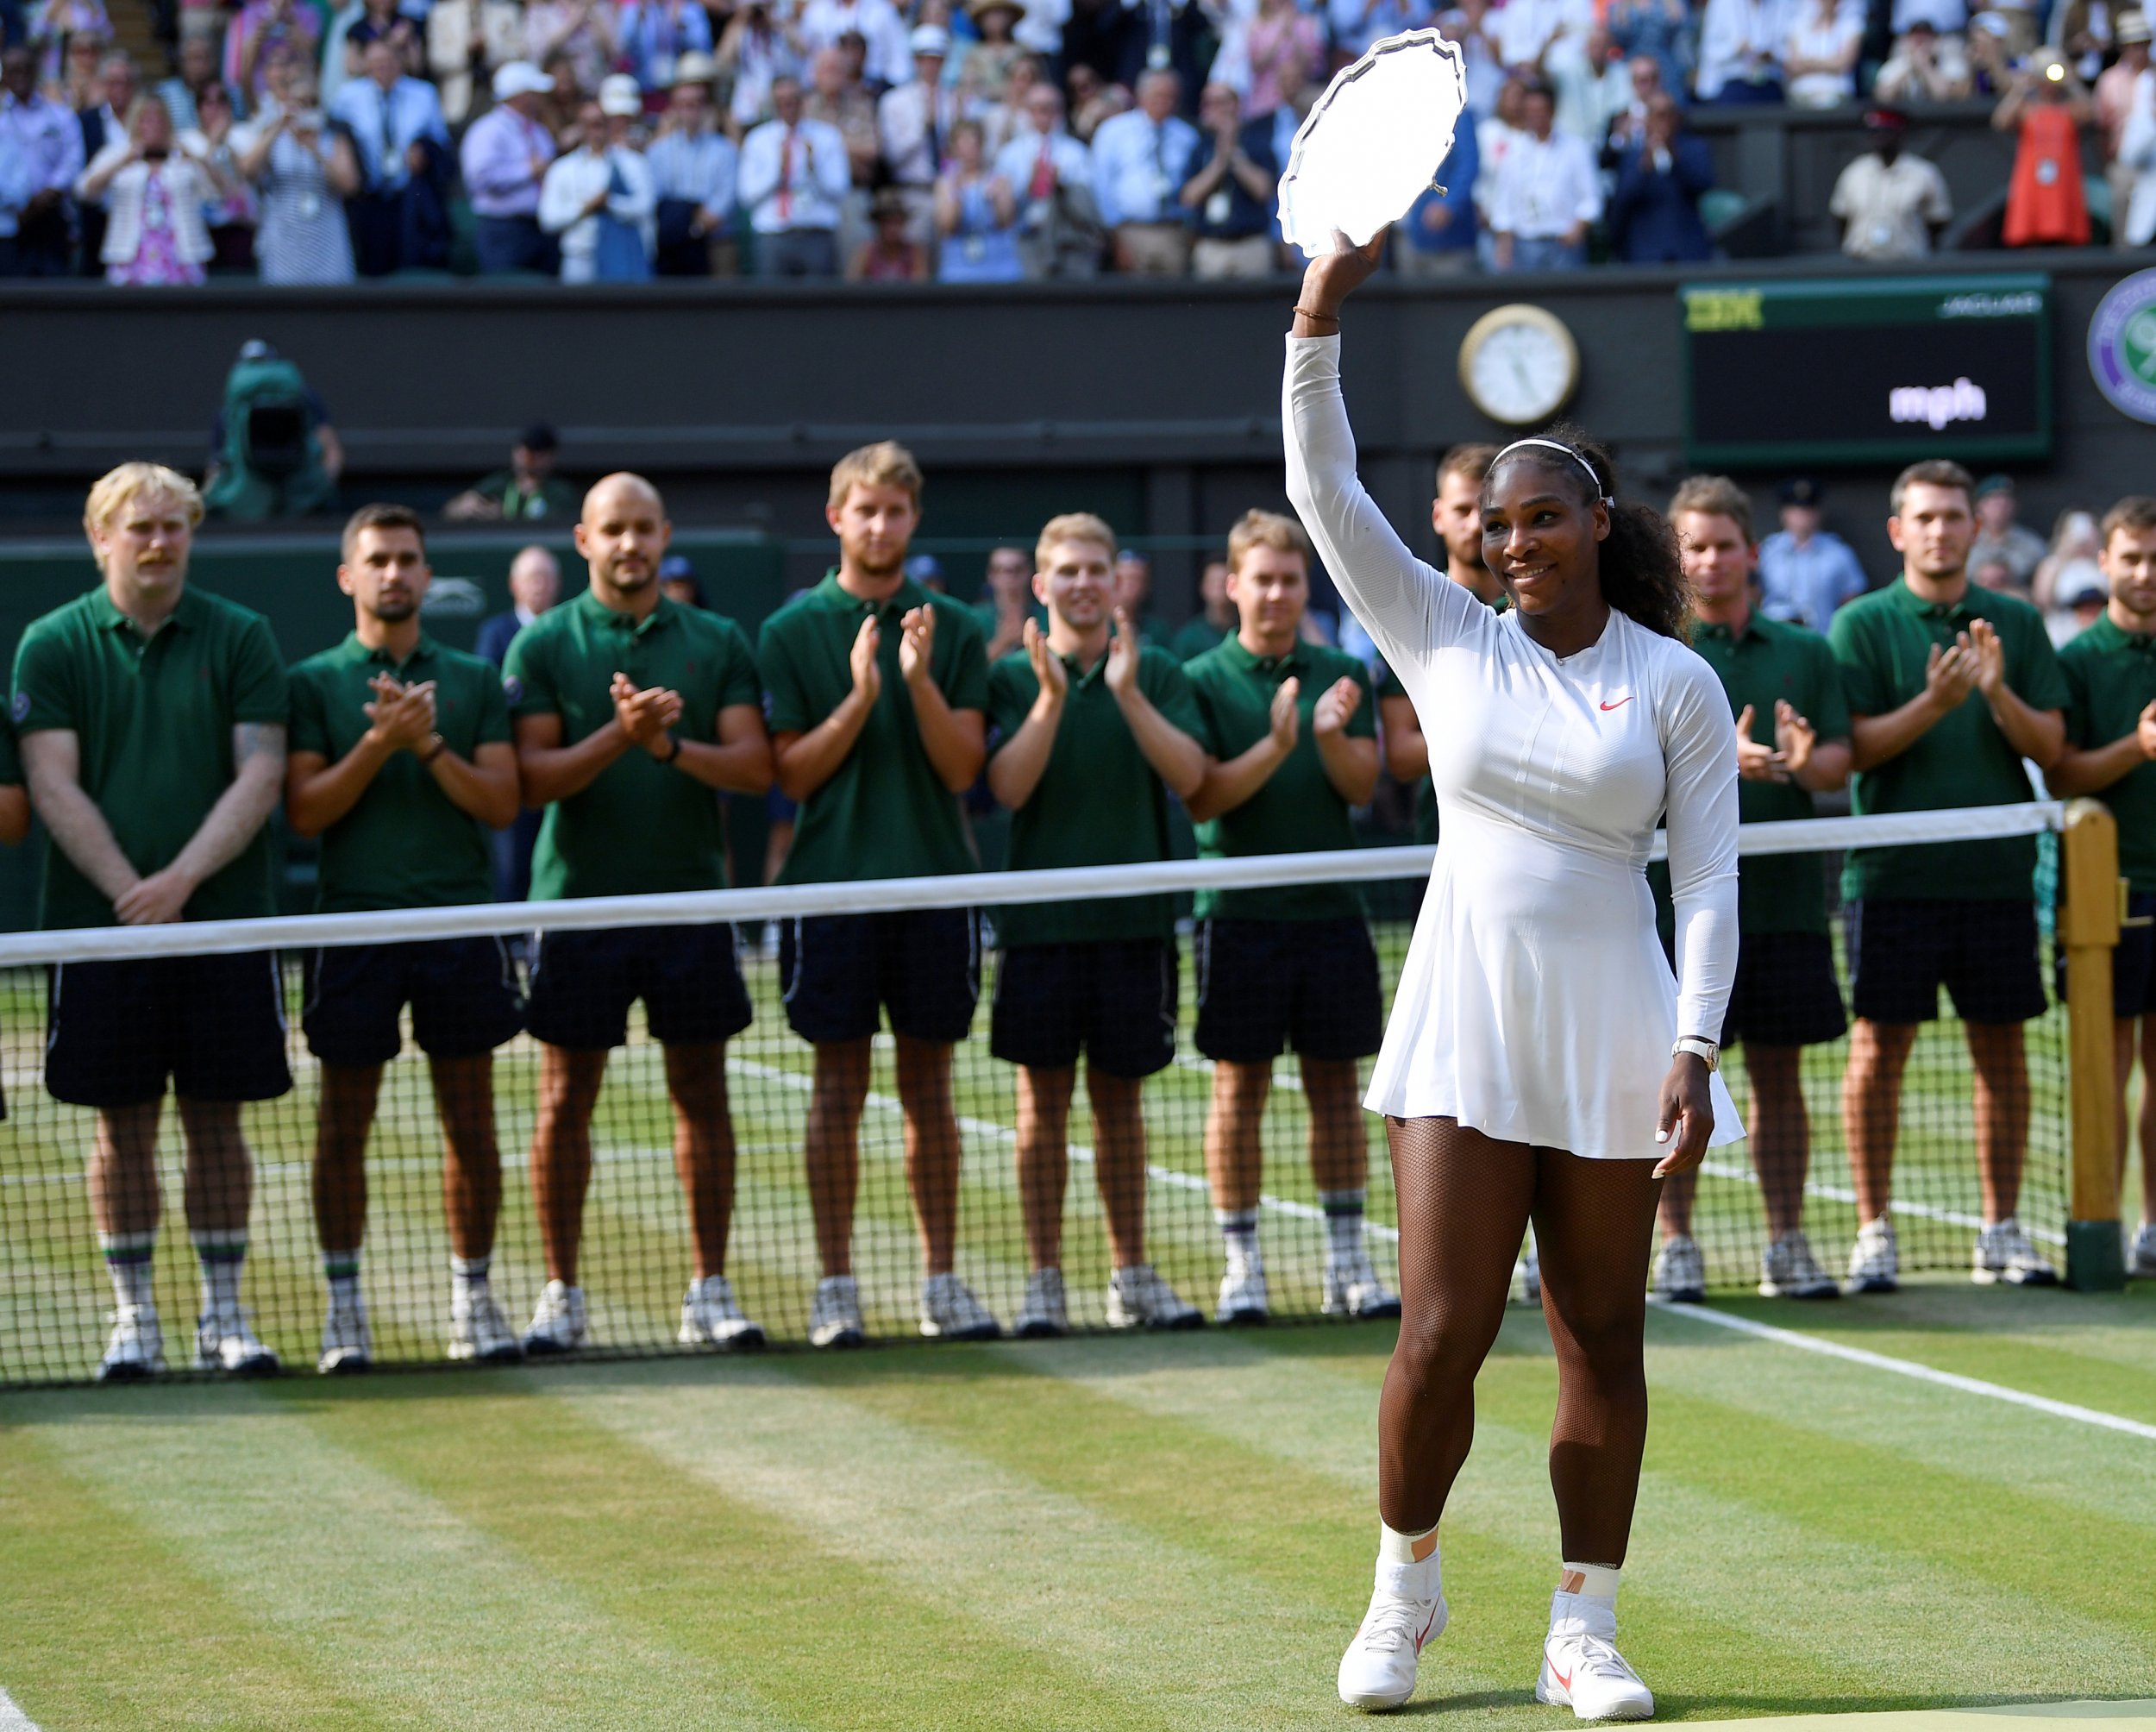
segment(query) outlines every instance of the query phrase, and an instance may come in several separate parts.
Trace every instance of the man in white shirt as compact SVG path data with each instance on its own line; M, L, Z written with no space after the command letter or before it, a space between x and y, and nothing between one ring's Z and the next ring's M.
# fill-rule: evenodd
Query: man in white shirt
M861 76L864 83L880 91L901 85L913 75L905 21L890 0L809 0L801 11L798 28L804 45L810 53L835 46L849 33L859 34L867 47Z
M836 277L840 270L837 237L842 205L852 182L844 139L835 127L804 116L804 94L798 79L780 77L771 86L774 118L751 131L743 143L736 187L739 202L749 210L756 240L756 273L761 279Z
M881 154L907 206L909 232L916 241L925 241L934 190L952 128L976 106L942 82L950 47L950 34L942 25L922 24L912 31L908 41L915 72L912 79L885 92L877 104L877 124Z
M1089 277L1098 273L1100 224L1093 187L1094 160L1087 147L1063 129L1063 99L1053 85L1042 80L1030 88L1024 101L1024 123L996 154L994 171L1011 189L1020 208L1019 247L1021 262L1028 279Z
M561 157L549 167L542 188L539 213L542 228L560 237L563 283L638 280L650 277L655 201L649 166L629 141L631 130L642 111L642 95L632 76L617 74L604 80L599 100L584 104L579 111L580 147Z
M61 276L68 273L70 243L69 205L72 185L86 164L82 129L72 110L41 96L37 86L37 60L33 49L20 45L8 47L0 58L0 154L15 158L21 203L0 210L0 275Z
M1546 76L1551 53L1580 48L1594 23L1594 9L1589 0L1509 0L1495 14L1499 58L1506 69L1521 76Z
M1842 252L1852 258L1879 260L1917 259L1930 254L1936 235L1952 216L1952 198L1943 176L1933 163L1902 151L1908 118L1896 110L1876 109L1866 114L1865 123L1873 147L1843 169L1830 199L1829 212L1846 223Z
M362 190L346 203L356 269L361 277L380 276L423 261L425 245L419 232L428 185L438 173L437 162L450 148L449 135L434 86L403 73L398 48L385 38L379 38L366 47L362 77L345 82L330 107L331 115L349 130L362 176ZM432 215L441 216L437 198Z
M1138 84L1138 108L1104 121L1095 133L1093 146L1094 198L1102 220L1112 235L1117 269L1130 275L1182 276L1188 270L1191 235L1177 197L1188 178L1201 141L1194 127L1175 114L1181 85L1178 75L1169 69L1147 72Z
M1783 100L1783 81L1780 57L1789 33L1789 17L1783 0L1707 0L1701 19L1695 89L1700 101L1728 104L1778 104Z
M1489 222L1495 235L1494 264L1499 272L1578 269L1585 265L1588 228L1600 216L1604 198L1589 148L1582 139L1554 130L1554 97L1546 85L1528 85L1522 101L1524 130L1511 144L1498 167L1490 200Z
M718 129L711 88L718 70L711 55L692 50L676 60L668 106L659 122L657 135L644 153L656 198L656 271L658 275L700 277L712 275L711 238L724 232L734 210L739 152Z

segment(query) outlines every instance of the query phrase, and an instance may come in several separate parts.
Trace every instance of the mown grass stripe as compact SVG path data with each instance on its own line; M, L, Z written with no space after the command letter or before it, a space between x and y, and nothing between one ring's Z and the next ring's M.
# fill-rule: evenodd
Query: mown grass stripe
M2115 1431L2145 1440L2156 1441L2156 1425L2064 1402L1814 1335L1702 1307L1662 1306L1667 1315L1740 1333L1786 1347L1831 1357L1874 1371L1918 1379L1969 1396L2010 1403L2059 1419Z

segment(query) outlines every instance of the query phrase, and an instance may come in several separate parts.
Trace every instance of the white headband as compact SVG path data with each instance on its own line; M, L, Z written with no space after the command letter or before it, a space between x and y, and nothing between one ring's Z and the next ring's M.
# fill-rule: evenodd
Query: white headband
M1588 473L1594 495L1607 505L1614 509L1616 503L1613 497L1601 492L1601 483L1592 466L1578 450L1561 442L1540 436L1530 436L1515 442L1501 451L1492 464L1493 468L1514 452L1526 446L1543 447L1562 453Z

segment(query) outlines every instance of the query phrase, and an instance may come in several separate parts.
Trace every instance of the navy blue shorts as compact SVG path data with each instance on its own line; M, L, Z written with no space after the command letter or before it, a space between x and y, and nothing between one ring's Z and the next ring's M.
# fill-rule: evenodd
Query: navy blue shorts
M1175 1059L1179 1001L1179 956L1173 941L1143 939L1032 944L1004 951L999 963L993 1004L991 1051L999 1060L1037 1069L1067 1069L1074 1066L1082 1048L1090 1068L1131 1080L1156 1073Z
M56 964L49 971L48 1030L44 1079L48 1094L69 1104L103 1108L145 1104L162 1098L168 1078L180 1098L206 1101L248 1101L277 1098L291 1089L281 972L273 952L256 952Z
M1252 1063L1271 1060L1288 1045L1300 1055L1323 1059L1356 1058L1376 1052L1382 1036L1382 1007L1377 960L1366 924L1358 917L1307 921L1213 918L1200 923L1196 943L1198 1007L1195 1042L1202 1054L1219 1062Z
M604 1051L625 1044L630 1006L640 998L644 1003L650 1036L662 1044L705 1044L727 1040L749 1027L754 1014L737 963L735 930L730 922L709 925L542 932L532 939L526 1026L536 1038L551 1045L575 1051Z
M1832 1042L1846 1032L1847 1020L1835 972L1831 938L1825 933L1783 932L1743 935L1730 1000L1717 1044L1726 1050L1745 1042L1768 1046L1800 1046ZM1668 942L1664 948L1675 965Z
M402 1051L400 1013L410 1004L416 1044L430 1057L459 1058L491 1051L514 1037L523 1026L523 1007L514 968L505 941L491 937L321 948L310 954L303 1024L310 1051L326 1064L360 1067L385 1064Z
M2129 1020L2156 1014L2156 926L2123 926L2112 956L2112 995L2115 1020ZM2128 919L2156 917L2156 894L2129 891L2127 912ZM2057 958L2055 991L2061 1002L2065 999L2068 962L2063 945Z
M2038 936L2034 902L2026 899L1975 901L1868 898L1849 904L1846 917L1852 976L1852 1010L1858 1018L1889 1024L1917 1024L1937 1018L1939 988L1946 986L1956 1013L1965 1022L1990 1025L2019 1024L2042 1014L2048 1007L2038 955Z
M929 1043L952 1045L965 1039L971 1026L980 985L980 930L977 912L970 909L941 909L796 918L781 924L780 976L789 1024L801 1038L817 1045L862 1039L874 1034L886 1011L893 1033Z

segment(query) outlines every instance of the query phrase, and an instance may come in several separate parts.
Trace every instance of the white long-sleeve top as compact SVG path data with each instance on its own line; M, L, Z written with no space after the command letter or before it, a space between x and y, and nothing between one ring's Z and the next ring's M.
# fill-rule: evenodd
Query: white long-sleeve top
M1677 1034L1719 1039L1733 979L1738 944L1736 738L1726 695L1713 670L1687 646L1614 611L1598 643L1560 658L1527 636L1516 612L1496 613L1410 553L1361 485L1339 380L1339 338L1288 338L1283 409L1288 494L1334 582L1408 693L1424 726L1440 817L1438 859L1401 981L1367 1104L1388 1114L1451 1116L1490 1135L1597 1158L1654 1156L1659 1090ZM1658 819L1665 813L1677 929L1677 981L1662 955L1644 872ZM1714 1141L1742 1136L1740 1121L1716 1078Z
M648 254L652 251L655 232L655 198L650 173L641 154L625 147L612 147L600 153L584 147L555 160L548 168L542 189L538 216L542 229L561 235L561 279L567 283L592 280L599 231L598 217L584 214L592 198L617 181L624 190L609 198L605 210L613 218L639 229Z

